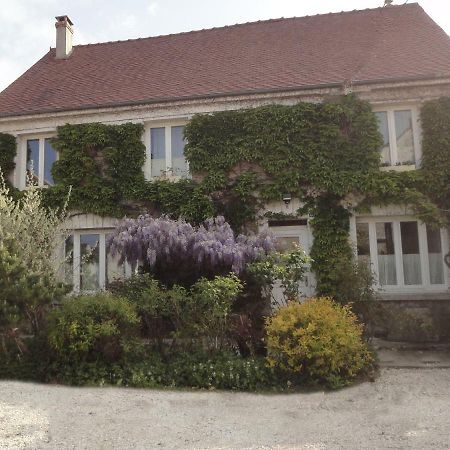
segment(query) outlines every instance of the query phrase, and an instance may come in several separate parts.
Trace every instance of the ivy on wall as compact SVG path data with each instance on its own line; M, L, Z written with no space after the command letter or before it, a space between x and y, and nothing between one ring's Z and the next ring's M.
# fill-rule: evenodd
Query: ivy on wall
M0 133L0 168L4 178L6 179L15 166L14 159L16 155L17 149L16 140L14 136L8 134Z
M361 101L353 95L330 99L320 104L302 103L292 106L267 106L255 109L224 112L194 117L186 129L187 144L186 153L192 171L197 174L219 209L228 217L232 211L231 222L236 226L254 222L257 213L268 201L281 199L285 192L300 199L304 205L297 215L308 214L312 217L314 239L311 251L319 294L333 295L337 277L336 267L352 262L352 250L348 241L350 207L362 210L374 205L403 204L413 208L418 217L428 223L442 223L442 215L427 186L425 174L428 166L424 158L424 169L406 173L380 170L380 155L381 139L376 118L367 102ZM442 180L437 183L442 187Z
M448 97L425 103L421 111L421 117L423 134L422 151L423 149L422 170L422 188L428 192L433 201L437 204L441 211L446 214L448 222L450 223L450 98Z
M176 183L165 180L146 182L142 168L145 160L145 146L142 142L143 126L139 124L108 125L92 123L77 125L65 125L57 129L57 137L52 140L52 144L59 154L59 159L54 164L52 171L56 185L44 191L46 204L55 207L61 206L70 189L69 209L105 216L119 217L147 212L157 215L166 214L175 217L182 216L191 221L198 222L214 214L213 206L207 196L203 194L201 187L191 180L181 180Z
M223 213L235 229L254 227L259 213L267 202L281 199L284 192L300 199L303 205L296 216L308 214L312 217L314 240L312 249L313 267L316 273L319 294L333 295L337 265L351 261L352 253L348 239L350 208L369 209L372 205L405 204L413 208L418 217L428 223L442 223L442 213L450 204L450 98L426 103L422 111L423 145L423 169L410 172L380 171L380 150L381 140L376 119L369 104L351 95L329 99L321 104L302 103L292 106L271 105L247 110L228 111L195 116L184 130L188 141L185 151L194 178L175 182L164 180L146 181L142 169L145 158L145 147L142 142L143 127L139 124L108 125L98 124L66 125L58 128L53 144L60 155L52 170L57 185L44 191L46 203L52 207L62 205L71 186L70 209L106 216L118 217L148 212L154 215L166 214L197 223L215 214ZM0 134L0 165L11 171L15 152L14 137Z

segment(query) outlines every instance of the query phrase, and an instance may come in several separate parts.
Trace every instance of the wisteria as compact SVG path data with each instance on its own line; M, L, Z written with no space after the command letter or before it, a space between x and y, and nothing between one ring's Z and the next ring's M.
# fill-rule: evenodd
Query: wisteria
M185 278L184 274L201 276L209 274L213 275L232 271L239 275L244 271L248 263L258 260L275 250L276 239L268 232L251 235L240 234L236 236L228 223L221 216L209 219L201 226L195 227L183 220L172 220L167 217L154 218L148 215L143 215L135 219L124 219L109 238L108 245L112 255L119 255L122 262L126 261L134 267L139 266L148 267L151 271L158 272L161 278ZM180 272L163 275L165 270Z

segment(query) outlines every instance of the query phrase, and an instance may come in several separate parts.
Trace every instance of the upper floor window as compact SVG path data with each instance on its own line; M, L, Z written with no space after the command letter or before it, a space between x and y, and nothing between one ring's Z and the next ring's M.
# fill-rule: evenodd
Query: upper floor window
M445 285L444 245L445 233L425 225L417 221L406 218L399 220L375 218L359 219L356 225L357 247L358 260L370 262L379 284L383 288L412 287L416 286L427 287L437 287Z
M158 177L166 175L180 177L186 177L188 174L188 169L184 154L185 141L184 136L184 126L165 126L161 127L150 128L150 154L151 158L150 167L150 171L151 177Z
M379 111L375 112L379 125L379 130L383 138L383 144L381 150L381 164L384 166L406 166L415 165L418 161L417 122L415 109L391 109L386 111Z
M26 167L27 175L32 178L35 184L39 186L46 186L53 185L54 182L51 170L54 163L57 159L57 152L53 149L50 138L37 138L35 139L28 139L26 143Z

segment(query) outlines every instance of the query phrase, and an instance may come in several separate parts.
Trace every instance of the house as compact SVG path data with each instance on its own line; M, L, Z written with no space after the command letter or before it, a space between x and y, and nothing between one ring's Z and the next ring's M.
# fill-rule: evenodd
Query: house
M319 102L328 96L351 92L370 102L377 116L384 143L380 150L383 170L414 170L422 164L420 108L424 101L450 95L450 39L417 3L399 6L285 19L278 19L141 39L72 46L73 24L67 16L56 17L56 45L33 66L0 94L0 132L15 135L18 146L15 169L11 176L12 184L24 189L30 164L40 186L52 184L51 166L58 157L49 140L60 125L97 122L116 124L128 122L143 123L145 130L142 139L148 153L143 172L149 180L168 170L176 176L188 176L189 169L183 155L183 127L194 114L253 107L269 104L291 105L300 102ZM450 312L450 272L444 260L449 250L449 230L435 230L420 222L405 206L372 208L370 214L352 214L350 238L357 246L358 256L371 261L383 299L417 305L443 304ZM115 273L123 271L107 254L104 241L114 225L114 219L86 214L74 219L75 232L67 246L73 249L72 280L77 290L104 287ZM265 222L287 245L298 241L308 250L313 240L308 217L294 222ZM296 198L278 201L266 207L273 212L294 212L300 204ZM79 263L91 247L96 249L87 268ZM310 295L314 288L314 278L311 274L304 287Z

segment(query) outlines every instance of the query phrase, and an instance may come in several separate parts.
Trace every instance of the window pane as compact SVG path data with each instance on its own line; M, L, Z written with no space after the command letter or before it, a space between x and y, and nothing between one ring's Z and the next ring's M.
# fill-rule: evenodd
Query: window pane
M99 234L84 234L80 236L80 249L81 265L80 269L81 274L80 285L80 290L94 290L99 289L100 285L99 280Z
M363 261L370 264L370 250L369 231L369 227L368 223L356 223L357 243L357 253L359 261Z
M65 246L65 250L64 273L64 279L66 283L72 285L73 283L73 256L74 240L73 235L66 237Z
M418 227L418 222L410 221L408 222L400 222L402 249L404 280L405 285L415 285L422 284L421 266L419 246Z
M391 165L390 150L390 144L388 124L387 112L376 112L375 114L378 120L379 126L379 131L383 138L383 144L380 150L381 154L381 163L384 165Z
M53 177L51 173L51 169L53 165L57 158L57 152L53 148L51 144L51 139L45 139L44 150L44 185L53 185L54 183Z
M413 164L415 163L414 147L413 140L412 113L409 109L404 111L395 111L395 123L397 146L397 154L398 162L404 164L408 163Z
M440 230L436 229L432 229L427 226L427 240L428 244L429 260L430 280L431 284L444 284L443 260L441 239Z
M173 174L179 176L187 177L187 168L186 161L184 155L185 140L184 137L184 126L176 126L171 128L171 140L172 162L172 166Z
M395 252L393 236L393 227L392 223L389 222L385 223L376 223L377 250L378 254L379 282L382 285L396 285L397 283L396 267L395 262Z
M161 176L166 170L165 147L166 147L165 138L165 128L164 127L160 128L151 128L151 176Z
M122 279L126 277L125 270L125 264L119 264L120 255L112 256L108 249L106 257L106 278L105 282L107 288L110 283L117 279ZM105 239L108 240L108 234Z
M27 140L27 165L26 167L28 176L31 177L34 183L38 184L39 170L39 139L34 139L32 140Z

